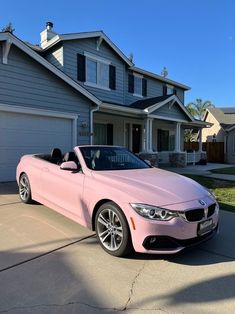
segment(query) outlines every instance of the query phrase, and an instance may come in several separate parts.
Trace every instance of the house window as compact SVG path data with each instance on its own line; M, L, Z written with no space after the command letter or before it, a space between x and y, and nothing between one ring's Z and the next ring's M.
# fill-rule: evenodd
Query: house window
M87 78L87 82L88 82L92 83L97 84L97 62L90 59L87 59L86 68Z
M177 93L177 92L175 88L173 86L169 85L163 85L163 96L175 94L174 95L178 94Z
M113 124L94 123L94 145L113 145Z
M129 74L128 77L128 92L133 94L133 96L142 97L146 97L147 95L147 80L141 75L135 73L133 74Z
M167 86L167 95L175 94L174 93L174 88L171 86Z
M158 129L157 138L157 149L159 152L164 151L169 151L169 130L166 130Z
M139 96L143 97L142 96L142 78L138 76L134 75L134 95Z
M93 59L87 58L86 63L86 82L88 83L95 84L101 87L109 88L109 65L100 61L97 61Z
M105 59L95 55L88 53L83 54L85 55L77 54L77 80L84 82L85 85L108 90L116 90L116 67L109 61Z

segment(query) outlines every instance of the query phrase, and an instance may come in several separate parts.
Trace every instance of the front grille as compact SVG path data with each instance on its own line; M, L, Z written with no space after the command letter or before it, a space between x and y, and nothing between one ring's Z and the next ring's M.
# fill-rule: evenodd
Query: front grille
M185 212L185 216L186 220L190 222L194 222L202 220L204 217L204 209L202 208L198 208L200 209L196 209L190 210Z
M184 218L189 222L194 222L201 221L202 219L211 217L215 212L216 205L215 203L208 206L208 210L207 212L206 208L201 208L189 210L185 212L184 213Z
M216 204L215 203L211 205L208 207L208 217L212 216L215 212Z

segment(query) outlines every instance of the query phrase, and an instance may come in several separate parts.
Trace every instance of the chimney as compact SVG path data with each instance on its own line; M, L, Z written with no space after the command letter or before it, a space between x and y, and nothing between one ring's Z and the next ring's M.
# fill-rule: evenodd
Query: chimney
M53 31L53 23L51 22L47 22L46 25L46 29L40 33L41 39L41 47L44 48L45 48L45 47L48 42L49 41L58 34Z

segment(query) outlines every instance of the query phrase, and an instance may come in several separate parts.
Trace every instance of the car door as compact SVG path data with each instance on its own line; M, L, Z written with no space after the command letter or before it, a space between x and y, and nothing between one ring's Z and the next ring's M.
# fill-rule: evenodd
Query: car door
M82 171L76 172L68 170L62 170L59 165L49 164L42 168L41 175L41 197L45 200L49 207L53 207L66 216L73 218L81 218L85 215L83 213L84 209L83 196L84 175Z

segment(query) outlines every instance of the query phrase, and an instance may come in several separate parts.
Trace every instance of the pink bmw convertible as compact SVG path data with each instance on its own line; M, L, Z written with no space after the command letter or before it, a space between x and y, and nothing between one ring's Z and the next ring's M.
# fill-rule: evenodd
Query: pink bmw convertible
M209 239L216 234L218 227L219 207L212 193L192 180L174 173L152 167L122 147L106 146L76 146L74 150L63 155L59 149L55 149L48 155L39 154L22 156L17 168L17 180L19 187L19 193L21 200L25 203L39 202L49 207L96 232L100 244L105 251L115 256L124 256L132 251L148 253L175 253L189 246L197 244Z

